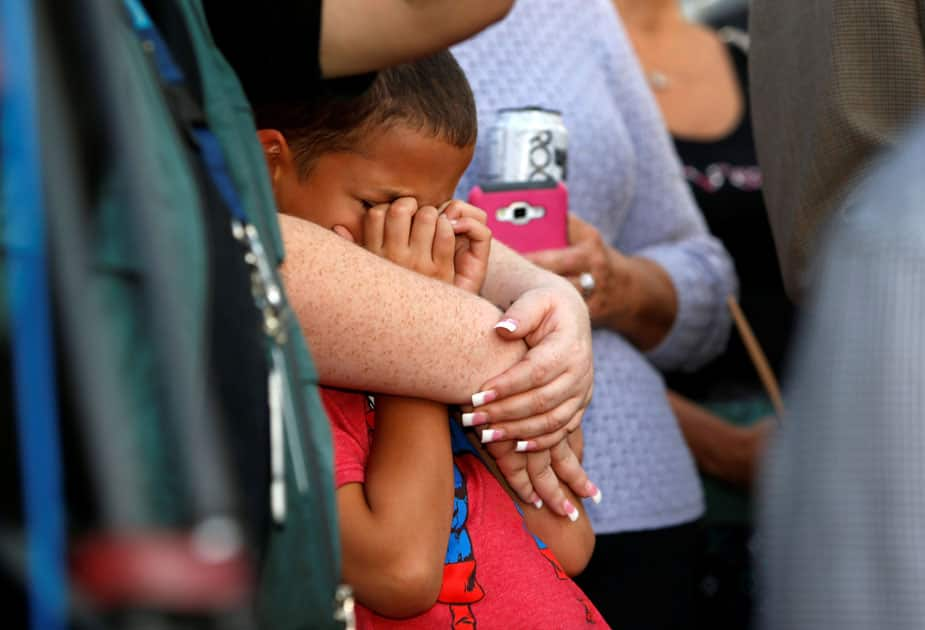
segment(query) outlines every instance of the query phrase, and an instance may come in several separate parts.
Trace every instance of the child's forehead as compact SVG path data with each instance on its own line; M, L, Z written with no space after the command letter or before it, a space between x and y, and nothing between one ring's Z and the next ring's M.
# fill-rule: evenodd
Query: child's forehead
M370 157L381 157L381 152L404 151L420 151L424 152L437 151L448 148L459 149L442 134L422 125L413 125L402 121L383 123L384 124L366 129L358 133L353 148L357 152Z
M353 149L358 158L351 176L355 183L367 189L374 189L380 199L392 199L409 195L431 204L442 196L439 201L446 201L454 192L459 180L471 161L474 146L460 147L425 130L404 126L396 126L389 129L382 129L363 138Z

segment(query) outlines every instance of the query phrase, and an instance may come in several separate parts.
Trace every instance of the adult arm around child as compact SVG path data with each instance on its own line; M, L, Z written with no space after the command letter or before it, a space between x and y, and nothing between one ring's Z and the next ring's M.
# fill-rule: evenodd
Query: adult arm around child
M416 396L453 404L469 403L474 393L493 389L497 400L481 408L499 420L534 419L520 426L508 425L509 437L525 439L563 429L580 414L590 397L593 378L589 320L586 307L568 283L534 266L495 242L485 292L494 302L513 303L506 314L484 299L389 264L319 227L297 218L279 215L288 254L282 270L292 304L310 342L321 382L326 384ZM520 279L503 284L495 278L496 274L525 270ZM507 317L521 320L515 333L494 326ZM501 407L501 401L527 392L538 394L517 399L512 408ZM369 339L376 339L380 351L373 357L368 352ZM529 358L522 362L526 349L522 337L530 347Z

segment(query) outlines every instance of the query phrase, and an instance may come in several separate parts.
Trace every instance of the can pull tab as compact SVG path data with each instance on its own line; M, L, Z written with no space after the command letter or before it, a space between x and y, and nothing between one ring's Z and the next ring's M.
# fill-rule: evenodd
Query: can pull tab
M334 616L335 621L343 623L345 630L356 630L355 601L352 588L348 585L340 585L337 589L335 597L336 604Z

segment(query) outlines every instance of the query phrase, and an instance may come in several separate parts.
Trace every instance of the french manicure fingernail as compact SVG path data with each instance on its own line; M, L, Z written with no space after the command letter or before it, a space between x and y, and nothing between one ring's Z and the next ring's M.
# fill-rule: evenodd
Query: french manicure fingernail
M600 489L594 484L590 480L586 482L586 496L590 498L596 504L600 504L602 500L602 493Z
M574 522L578 520L580 514L576 507L568 500L565 500L563 504L563 508L567 515L570 521Z
M538 499L532 503L534 505L536 509L542 509L543 505L543 501L540 499Z
M516 441L515 451L520 452L526 452L531 446L531 441Z
M480 412L476 412L472 413L463 413L461 417L462 423L464 426L469 427L485 424L488 420L488 415Z
M496 399L497 395L493 390L486 391L480 392L473 394L471 398L473 407L478 407L491 402Z
M515 319L507 318L502 320L495 324L494 329L502 328L512 333L516 331L519 326Z
M482 431L481 440L482 444L497 441L503 438L503 431L495 429L487 429Z

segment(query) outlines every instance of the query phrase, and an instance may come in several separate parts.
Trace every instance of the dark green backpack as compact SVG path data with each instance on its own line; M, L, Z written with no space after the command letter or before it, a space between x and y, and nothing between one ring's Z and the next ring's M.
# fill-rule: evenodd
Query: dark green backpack
M348 591L337 588L340 572L339 544L334 497L332 445L329 427L317 390L317 375L296 317L290 317L286 320L288 341L283 347L291 395L290 421L287 425L286 481L288 512L284 523L274 527L261 571L257 607L261 627L277 630L338 627L335 617L346 620L352 606ZM192 43L207 122L221 142L232 178L251 222L256 226L271 259L281 263L283 255L272 192L249 104L237 78L213 42L199 0L175 0Z

